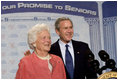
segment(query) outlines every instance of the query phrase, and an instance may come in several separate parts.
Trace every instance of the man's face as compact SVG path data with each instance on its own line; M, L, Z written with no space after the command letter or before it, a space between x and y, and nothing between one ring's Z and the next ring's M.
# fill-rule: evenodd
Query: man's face
M73 35L73 27L72 23L68 20L63 20L65 21L61 21L59 25L59 30L56 30L56 32L60 37L61 41L64 41L62 42L67 43L72 39Z

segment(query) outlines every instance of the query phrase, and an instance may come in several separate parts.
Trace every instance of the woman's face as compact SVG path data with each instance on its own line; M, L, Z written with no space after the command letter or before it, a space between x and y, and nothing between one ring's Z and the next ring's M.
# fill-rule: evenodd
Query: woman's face
M44 30L39 33L37 33L37 39L35 43L36 45L36 49L41 50L39 51L44 51L48 52L50 50L51 44L51 40L50 33L46 30Z

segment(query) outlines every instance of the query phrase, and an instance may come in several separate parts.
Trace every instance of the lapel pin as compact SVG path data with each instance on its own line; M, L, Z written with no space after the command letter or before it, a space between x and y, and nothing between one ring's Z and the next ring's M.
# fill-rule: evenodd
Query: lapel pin
M78 52L77 52L78 54L80 53Z

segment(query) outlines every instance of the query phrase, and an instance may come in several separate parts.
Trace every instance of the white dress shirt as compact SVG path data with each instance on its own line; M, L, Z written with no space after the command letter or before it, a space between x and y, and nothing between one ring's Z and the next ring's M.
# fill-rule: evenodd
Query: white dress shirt
M65 46L66 44L60 40L59 41L59 45L61 50L62 56L64 63L65 64L66 64L65 61L65 55L66 47ZM68 49L72 57L73 61L73 67L74 65L74 52L72 44L72 41L68 42L70 43L66 43L69 45Z

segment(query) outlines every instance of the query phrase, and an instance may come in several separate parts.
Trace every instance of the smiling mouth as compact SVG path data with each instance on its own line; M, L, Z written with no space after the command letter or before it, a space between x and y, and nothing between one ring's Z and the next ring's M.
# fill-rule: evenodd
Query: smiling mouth
M44 45L49 47L51 45L49 44Z
M67 34L69 35L65 35L68 37L72 37L72 34Z

